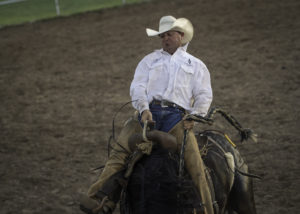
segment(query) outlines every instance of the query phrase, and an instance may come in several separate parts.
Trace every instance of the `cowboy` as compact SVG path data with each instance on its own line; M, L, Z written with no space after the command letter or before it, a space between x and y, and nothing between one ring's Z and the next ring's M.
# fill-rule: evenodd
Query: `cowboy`
M89 197L103 200L105 186L110 178L124 169L124 166L129 154L126 151L122 152L122 149L129 151L128 140L131 135L142 131L141 125L148 121L155 121L156 129L169 133L176 137L178 145L177 147L179 152L184 136L184 130L188 130L186 138L185 157L184 155L185 166L200 194L204 207L205 214L213 214L213 210L211 197L204 170L204 165L201 157L196 139L192 130L194 126L194 121L185 120L188 114L206 115L212 100L212 92L209 71L203 62L186 51L189 43L193 37L193 27L190 21L185 18L179 18L177 19L172 16L164 16L160 19L158 31L146 28L147 36L160 36L162 44L162 49L156 50L143 58L138 65L130 89L130 94L133 102L133 106L139 113L139 121L134 120L126 124L119 137L117 147L113 149L104 169L97 182L91 186L88 192ZM108 204L102 208L108 212L113 210L115 205L111 200L107 200L112 204Z

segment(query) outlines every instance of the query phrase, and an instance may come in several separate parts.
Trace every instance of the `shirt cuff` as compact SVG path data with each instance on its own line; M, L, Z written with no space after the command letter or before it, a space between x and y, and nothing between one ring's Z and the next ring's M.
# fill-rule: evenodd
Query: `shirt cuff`
M189 114L195 115L199 115L203 117L205 117L207 113L200 112L194 111L193 111Z
M141 113L145 110L149 110L149 104L146 102L142 102L144 103L140 103L138 109L140 114L143 114Z

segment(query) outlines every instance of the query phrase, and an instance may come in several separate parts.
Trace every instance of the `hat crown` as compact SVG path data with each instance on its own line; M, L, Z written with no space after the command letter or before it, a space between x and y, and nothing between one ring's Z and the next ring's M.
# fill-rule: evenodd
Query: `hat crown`
M176 20L176 18L172 16L164 16L160 19L159 28L159 32L163 32L167 31L171 29L173 25Z

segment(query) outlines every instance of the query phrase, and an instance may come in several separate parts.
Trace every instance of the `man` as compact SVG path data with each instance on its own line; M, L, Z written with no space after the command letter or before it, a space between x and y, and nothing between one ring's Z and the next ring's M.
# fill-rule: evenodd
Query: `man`
M204 165L200 155L196 139L192 130L194 126L194 121L185 120L187 114L194 114L205 116L210 106L212 99L212 92L210 80L210 75L204 63L195 57L186 52L187 47L193 36L193 27L189 20L182 18L177 19L172 16L165 16L160 19L159 27L159 31L146 29L148 36L160 36L162 43L162 49L154 51L142 59L138 65L130 89L130 94L132 98L134 108L140 113L139 120L143 125L146 121L155 121L156 129L166 132L168 132L176 137L178 145L177 147L179 153L184 136L184 130L188 130L186 138L186 147L184 160L185 166L200 194L204 207L205 214L213 214L212 202L204 171ZM122 149L129 151L128 145L128 140L131 135L142 131L138 122L126 124L119 137L117 148L114 149L98 181L89 190L88 195L93 198L103 199L103 194L99 196L99 192L105 192L103 189L110 177L124 169L125 162L129 155L127 151L122 152ZM111 211L114 207L107 205L106 209Z
M152 120L156 121L157 129L173 134L177 139L178 144L183 141L183 137L184 129L190 130L187 137L186 151L185 159L186 167L198 189L205 205L206 213L213 213L210 194L205 176L203 162L201 158L195 137L192 131L194 125L193 121L184 120L183 113L197 114L202 116L206 115L212 100L212 92L209 73L203 62L186 52L187 47L193 36L193 27L189 20L182 18L177 19L171 16L165 16L160 19L159 31L147 29L148 36L160 36L162 43L162 49L155 51L144 58L138 65L131 85L130 92L132 100L138 100L133 103L135 108L140 112L142 124L147 120Z

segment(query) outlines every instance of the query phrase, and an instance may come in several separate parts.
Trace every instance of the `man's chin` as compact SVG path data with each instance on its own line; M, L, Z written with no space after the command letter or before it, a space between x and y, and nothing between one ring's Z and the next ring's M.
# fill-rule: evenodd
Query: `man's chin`
M163 50L167 52L169 53L172 54L176 51L176 49L168 48Z

